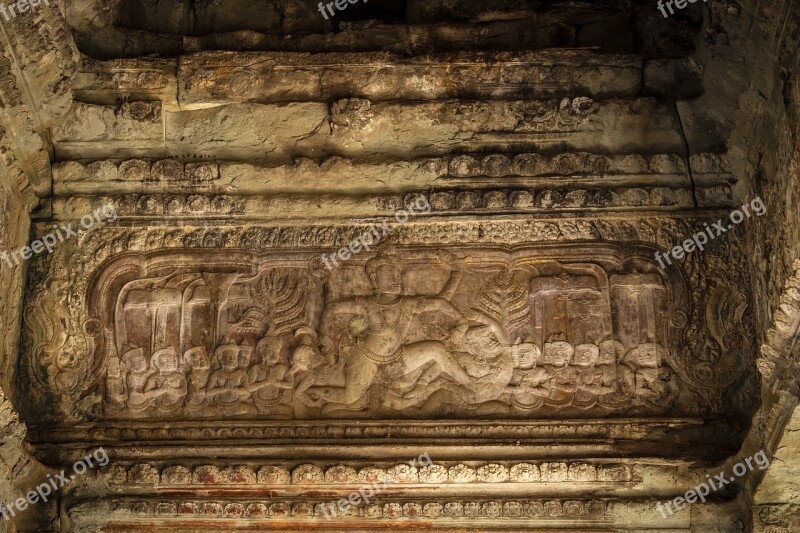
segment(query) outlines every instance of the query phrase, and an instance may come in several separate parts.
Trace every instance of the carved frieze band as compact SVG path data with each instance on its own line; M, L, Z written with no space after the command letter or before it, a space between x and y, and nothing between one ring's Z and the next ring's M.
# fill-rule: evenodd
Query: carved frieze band
M660 154L647 158L640 156L608 156L589 153L568 153L550 157L539 154L522 154L512 157L503 154L467 155L397 162L388 169L379 165L357 164L347 159L333 158L321 164L303 158L292 165L269 167L237 162L183 162L171 159L155 160L98 161L86 164L72 161L57 163L53 169L56 194L114 194L119 212L125 216L248 213L252 216L260 213L258 199L260 194L314 194L317 198L322 190L331 195L343 187L339 175L350 174L362 185L364 198L378 204L401 206L403 198L375 186L376 181L397 179L431 191L431 202L437 211L460 209L539 209L593 207L692 207L694 202L685 162L676 154ZM692 158L693 175L701 192L709 197L708 205L728 205L732 200L730 185L733 181L717 154L698 154ZM497 178L503 178L505 187L498 188Z
M343 465L325 467L314 464L304 464L293 468L271 465L262 467L242 465L228 466L205 465L194 467L178 466L161 466L145 463L127 466L116 463L101 471L97 477L99 481L107 481L114 485L149 485L162 487L196 485L250 486L255 485L283 486L288 485L349 485L362 483L383 482L401 484L537 483L561 483L572 482L593 483L634 481L629 465L620 463L595 464L583 462L567 463L559 462L502 464L490 463L479 466L434 464L419 468L402 463L389 467L372 466L359 469Z
M438 187L428 195L431 207L438 214L468 211L477 213L508 210L519 211L551 211L555 209L639 207L644 206L678 208L690 208L693 202L691 190L662 187L638 187L613 189L587 188L550 189L516 188L465 190ZM266 218L281 207L283 199L244 197L221 194L202 195L198 194L165 195L147 194L128 194L115 197L103 197L102 201L114 203L119 215L125 217L158 217L187 216L200 217L261 214L256 216ZM366 217L378 213L388 215L408 204L409 199L417 198L416 194L363 195L359 200L341 199L345 202L351 202L356 210L354 216ZM297 195L295 208L286 207L281 215L297 216L305 214L318 200ZM69 216L68 204L64 205L57 201L54 207L58 215Z
M382 501L361 506L350 506L336 516L334 520L407 518L412 519L449 519L463 518L493 520L500 519L518 519L556 520L571 519L593 520L602 519L607 513L607 503L603 500L518 499L514 500L482 499L445 500L437 498L413 501L392 501L391 497ZM179 519L187 520L191 518L253 520L297 518L317 519L325 517L325 507L329 511L330 502L255 501L251 500L227 501L213 498L209 500L154 501L150 500L111 500L104 504L82 503L69 509L70 518L77 524L94 522L93 516L105 516L108 523L125 522L136 518ZM100 506L108 508L109 514L98 512Z
M710 290L689 294L685 277L677 268L660 269L652 260L653 248L599 242L598 237L671 246L671 235L690 235L691 227L666 219L650 224L572 220L492 221L403 226L383 252L363 252L327 272L308 267L332 247L361 235L365 227L191 228L102 227L84 236L80 249L65 247L36 261L27 311L31 379L45 388L42 397L63 397L66 417L178 419L254 417L269 419L406 416L445 416L520 417L680 414L684 392L719 389L736 380L742 369L724 356L731 348L746 349L743 326L725 316L730 299L741 300L735 267L714 256L705 263L687 257L688 272ZM488 234L494 242L543 242L535 246L501 249L466 244ZM682 342L687 328L705 340L702 354ZM704 335L704 322L717 316L720 322Z
M278 422L274 421L242 422L222 421L160 422L155 420L141 421L133 420L119 421L105 420L88 427L54 429L50 426L34 427L31 431L31 440L38 443L45 441L56 445L88 438L103 443L142 441L161 443L177 440L209 442L233 438L243 442L256 440L262 443L292 440L323 440L328 443L339 441L354 441L385 442L388 437L413 439L417 442L430 442L441 443L467 435L473 439L503 441L511 439L580 440L603 441L610 439L641 440L653 439L664 434L695 433L704 423L699 419L678 419L662 418L654 419L616 419L569 421L526 420L491 422L473 420L469 422L440 420L435 422L417 421L413 424L398 424L394 421L375 421L363 420L356 423L329 421L323 426L311 421Z
M610 413L664 413L678 396L679 384L669 366L676 350L688 294L681 277L664 277L639 249L597 244L587 247L579 245L520 249L512 253L494 249L406 250L352 259L321 278L309 271L312 254L174 253L123 255L98 272L89 292L89 318L83 327L93 339L91 367L103 368L104 416L111 417L178 418L256 416L274 419L407 416L452 418L477 414L521 417L563 414L582 416Z

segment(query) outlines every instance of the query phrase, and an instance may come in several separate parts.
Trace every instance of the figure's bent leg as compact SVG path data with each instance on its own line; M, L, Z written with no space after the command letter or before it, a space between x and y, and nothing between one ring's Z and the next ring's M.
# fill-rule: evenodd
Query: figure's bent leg
M322 401L347 405L354 404L363 398L374 379L379 368L378 364L360 355L357 351L353 350L347 354L344 381L344 386L316 386L308 388L307 395L313 399L318 399Z
M359 356L357 363L353 359L351 354L351 359L348 363L346 371L346 376L345 387L343 397L343 403L348 404L354 403L362 399L373 382L378 371L379 366L375 362Z
M426 363L431 362L437 363L442 373L446 374L460 384L466 384L472 381L473 379L458 362L443 343L436 341L422 341L406 346L404 356L404 363L408 374Z
M405 374L398 380L394 383L393 388L402 394L405 394L415 388L420 381L423 380L426 375L432 371L434 371L438 374L435 364L421 366Z
M426 367L421 373L417 374L417 379L404 391L404 395L414 394L417 391L424 389L441 375L441 370L436 363Z

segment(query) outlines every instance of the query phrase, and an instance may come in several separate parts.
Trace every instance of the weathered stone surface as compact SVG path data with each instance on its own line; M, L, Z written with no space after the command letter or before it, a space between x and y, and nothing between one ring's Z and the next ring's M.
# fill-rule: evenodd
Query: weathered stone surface
M156 157L164 155L181 157L198 156L240 160L249 158L282 162L290 157L336 155L365 159L378 157L399 158L409 154L423 156L443 154L452 151L523 150L541 146L552 149L567 148L580 151L627 150L635 149L654 152L679 151L682 145L678 126L665 104L648 99L595 101L584 97L556 100L495 102L451 102L414 104L376 103L356 98L338 100L329 107L321 103L253 104L243 103L192 111L166 112L162 118L161 102L132 102L117 106L76 105L65 123L54 130L55 148L65 156L81 154L85 157L105 158L116 155Z
M598 57L587 51L560 50L518 54L500 53L466 53L416 57L410 60L390 53L340 54L297 54L210 52L181 57L179 76L180 91L179 99L183 108L214 103L249 102L275 102L297 100L334 100L354 95L374 102L402 100L433 100L453 98L501 99L558 97L563 94L583 94L601 98L637 96L641 83L641 61L634 57L616 56Z
M334 157L320 164L308 159L299 159L293 165L273 166L231 162L184 163L179 160L152 160L100 161L84 164L72 161L54 164L54 190L57 197L90 194L167 194L177 192L194 193L215 192L238 196L288 194L300 195L319 194L358 195L411 193L432 188L440 189L434 196L441 203L455 187L468 187L473 190L506 190L511 202L508 207L534 207L536 195L546 191L559 191L559 197L552 196L553 206L572 190L603 189L615 191L596 201L608 205L620 205L631 193L623 193L621 189L660 189L666 200L671 189L675 195L681 189L691 190L691 182L683 161L678 155L662 154L647 158L638 155L610 157L587 153L560 154L553 156L532 153L513 156L476 154L383 163L355 163L350 160ZM695 178L706 176L704 186L710 187L725 184L730 177L722 168L694 168ZM643 198L643 205L650 204L649 191ZM520 196L523 192L532 195L530 202Z
M102 106L79 103L74 106L65 120L53 130L53 141L58 152L65 157L90 153L92 146L98 146L99 153L121 155L126 153L132 156L164 151L163 145L164 131L161 101L138 101L117 106Z
M82 61L80 70L73 79L73 88L76 98L84 102L90 103L112 105L121 99L148 101L160 100L165 107L175 107L177 103L176 60L152 58L119 59L104 61L95 60L85 56Z
M673 97L683 99L700 96L705 90L702 83L703 68L690 57L681 59L673 59L651 60L645 63L642 74L644 82L643 90L645 94L662 98L668 98Z
M796 527L792 412L798 403L798 127L798 11L793 0L700 3L665 19L652 1L413 0L346 3L326 20L311 0L218 3L175 0L67 0L63 5L0 18L6 77L0 77L0 208L0 249L24 257L17 266L0 257L0 391L0 480L0 505L46 479L45 464L64 470L101 445L112 462L73 481L52 502L16 515L11 530L28 531L315 529L362 531L405 529L722 532ZM776 459L768 471L754 470L688 509L663 518L657 507L760 450ZM369 500L337 509L334 501L383 478L389 483ZM767 207L725 230L727 214L756 197ZM86 217L110 203L114 219L85 225ZM35 249L59 230L62 234L51 253Z
M167 147L170 153L179 156L222 154L226 158L269 158L275 160L292 156L338 155L366 159L372 157L400 157L410 153L420 156L441 154L452 151L489 150L504 147L520 150L533 146L564 147L586 151L629 148L657 151L677 150L681 144L675 121L658 102L646 100L616 100L597 102L581 97L547 101L495 103L435 103L415 104L373 103L362 99L347 99L334 102L329 112L320 104L255 105L239 104L208 110L166 114ZM626 140L609 135L616 131L631 134ZM258 134L263 131L275 132L268 136Z

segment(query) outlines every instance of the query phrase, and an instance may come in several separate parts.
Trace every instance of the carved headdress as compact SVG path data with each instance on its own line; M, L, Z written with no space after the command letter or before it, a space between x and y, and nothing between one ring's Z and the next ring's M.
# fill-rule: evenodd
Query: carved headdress
M375 281L378 272L382 269L387 267L402 268L400 256L394 251L386 251L388 252L383 252L367 261L365 266L365 270L370 280Z

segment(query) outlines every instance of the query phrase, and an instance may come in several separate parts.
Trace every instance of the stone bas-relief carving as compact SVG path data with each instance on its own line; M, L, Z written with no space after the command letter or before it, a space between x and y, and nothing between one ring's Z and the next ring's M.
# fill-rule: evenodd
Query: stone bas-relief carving
M130 228L105 227L90 235L80 250L63 248L37 262L25 310L26 326L25 344L30 353L26 367L30 386L40 391L28 414L36 419L56 421L55 414L75 422L94 418L105 410L107 357L113 351L105 343L114 336L113 294L95 295L96 279L104 272L116 272L127 280L148 276L157 257L194 273L231 268L229 261L219 268L221 258L236 258L232 265L254 277L265 261L292 260L285 264L306 273L309 261L364 232L364 224L337 228L320 227L188 228L184 231L154 227ZM668 275L674 286L667 327L675 340L668 346L661 341L670 371L675 371L685 385L672 414L695 416L709 412L722 413L743 397L731 389L745 370L736 357L751 353L748 314L741 312L746 282L737 266L742 258L733 254L733 260L713 257L707 262L697 262L690 256L684 264L688 283L708 289L684 294L681 270L671 269ZM634 264L622 267L620 247L635 250L636 246L607 244L618 242L652 242L661 249L671 246L670 236L691 234L697 226L659 219L651 223L602 223L548 220L461 222L403 226L391 246L425 246L429 249L462 249L459 256L497 255L495 274L509 267L509 252L517 241L536 243L540 250L561 249L557 257L548 251L543 257L573 261L577 250L587 263L597 262L602 249L615 258L600 261L608 273L635 271ZM345 297L330 290L342 287L359 296L372 294L364 264L370 256L363 252L349 268L335 272L326 292L320 288L306 292L307 299L317 299L309 321L316 333L325 302ZM405 278L422 263L430 267L444 289L448 271L430 251L431 260L404 258ZM216 348L208 344L201 351L193 380L202 382L214 369L209 368ZM462 300L491 277L468 274L455 295ZM317 349L298 354L299 365L315 366L326 360L316 356L321 338L304 343ZM131 271L120 263L125 252L143 254ZM658 268L649 262L654 255L651 248L634 256L650 270ZM484 250L487 236L505 252ZM303 381L302 389L323 385L310 377ZM187 348L175 351L185 371L190 365L182 362ZM736 248L735 234L719 244ZM118 357L123 357L125 346L112 346ZM289 354L284 349L280 363L290 365ZM470 309L476 303L467 298L460 306ZM405 282L406 291L420 291L413 283ZM576 416L592 415L584 410L574 410ZM597 414L615 412L597 408ZM208 357L209 372L203 368ZM653 228L665 229L654 234Z
M352 506L336 516L340 519L364 521L401 518L419 522L421 527L424 520L439 519L448 520L466 518L472 521L482 521L484 526L499 520L516 519L541 521L545 526L566 519L590 522L604 519L608 514L608 504L605 500L561 499L516 499L512 500L496 499L427 499L394 501L387 498L364 506ZM233 518L247 522L294 519L300 521L307 528L314 528L312 520L324 520L327 501L311 501L297 502L285 499L264 501L241 500L233 501L216 498L211 501L195 499L191 500L181 499L177 501L127 500L111 499L100 506L106 516L124 521L134 517L141 519L157 519L167 521L190 517L202 518L205 524L214 524L216 519L224 519L229 522ZM97 526L98 507L90 504L80 504L70 509L69 516L74 523L87 526L85 530Z
M103 412L106 417L167 418L261 417L269 419L295 419L351 417L508 416L518 417L583 416L666 413L680 392L679 379L670 366L681 331L674 326L675 303L685 299L681 281L664 277L645 257L613 247L576 245L509 252L471 249L390 251L366 257L329 275L309 269L310 256L298 253L260 257L239 253L224 256L171 253L124 256L106 265L98 279L90 309L102 310L96 318L105 334L95 336L97 352L104 352Z

